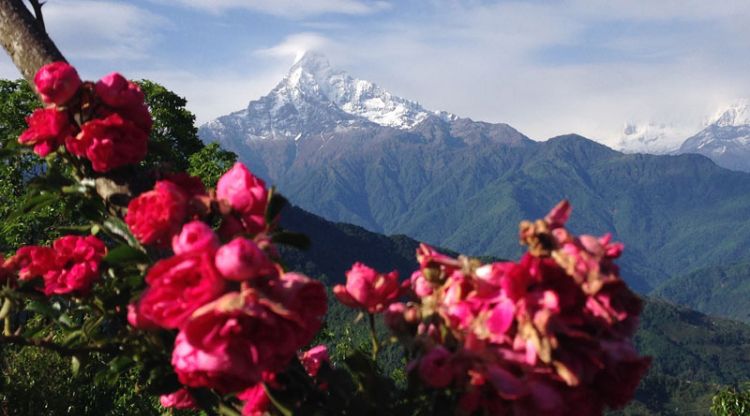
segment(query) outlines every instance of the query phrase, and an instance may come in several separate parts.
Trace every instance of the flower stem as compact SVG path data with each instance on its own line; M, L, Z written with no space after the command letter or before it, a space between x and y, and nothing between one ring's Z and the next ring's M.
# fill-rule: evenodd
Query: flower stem
M380 347L379 341L376 333L374 316L372 313L368 313L370 331L372 343L372 357L373 361L377 361L377 357Z

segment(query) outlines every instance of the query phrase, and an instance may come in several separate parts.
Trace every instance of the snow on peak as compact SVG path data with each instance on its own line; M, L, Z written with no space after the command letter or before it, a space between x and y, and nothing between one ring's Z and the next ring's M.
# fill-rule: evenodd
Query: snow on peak
M370 81L354 78L345 72L332 68L326 57L320 53L307 51L295 62L285 77L272 93L285 95L284 103L307 97L314 97L318 100L331 102L342 111L351 115L363 118L380 125L404 129L412 128L433 114L444 118L452 118L450 114L433 112L425 109L418 103L391 94Z
M621 135L614 147L619 150L626 153L648 153L659 154L668 153L678 148L685 136L685 132L671 124L650 122L634 123L636 122L630 122L625 124Z
M710 125L715 125L721 127L750 125L750 101L747 99L740 99L729 105L719 110L707 124Z

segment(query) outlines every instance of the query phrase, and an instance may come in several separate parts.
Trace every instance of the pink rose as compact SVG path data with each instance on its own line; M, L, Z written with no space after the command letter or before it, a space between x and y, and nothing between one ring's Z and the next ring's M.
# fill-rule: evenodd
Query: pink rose
M340 302L347 306L354 308L360 308L366 310L370 313L377 313L383 311L388 305L396 300L400 293L400 286L398 280L398 273L394 271L387 274L381 274L369 267L357 261L346 274L347 281L345 285L336 285L333 290L335 295Z
M149 286L141 298L137 306L139 315L143 315L144 319L165 328L179 328L195 310L220 296L224 290L223 282L213 265L211 253L197 253L179 254L170 258L158 261L149 271L145 279Z
M203 350L192 345L187 339L185 334L182 330L175 340L171 362L180 382L188 387L208 387L224 393L239 391L253 385L261 379L255 362L248 356L246 351L224 348L220 348L213 350Z
M453 382L453 369L451 363L451 354L448 350L441 346L436 346L421 358L418 369L420 377L428 386L439 389L447 387Z
M425 279L421 271L417 270L412 275L410 280L411 282L412 289L417 296L421 298L429 296L433 293L433 288L432 284Z
M200 252L213 253L219 248L219 239L210 227L202 221L193 221L184 225L181 232L172 238L172 248L175 254L182 254L192 252Z
M145 330L152 330L157 329L160 327L154 323L140 313L139 309L137 304L129 304L127 307L127 320L130 325L135 328Z
M163 407L167 408L184 409L193 409L197 408L197 404L195 400L186 388L182 388L170 394L160 396L160 403Z
M254 289L242 293L232 292L196 310L183 327L176 343L172 362L179 379L183 384L194 387L209 387L225 393L245 389L260 381L263 373L279 371L286 367L302 344L310 341L309 337L299 337L302 330L302 317L262 297Z
M70 153L79 156L85 157L91 161L94 172L106 172L126 165L138 163L145 158L147 151L148 134L129 121L124 119L118 113L113 113L105 118L88 121L81 127L81 131L76 138L69 137L65 140L66 147Z
M107 250L103 242L94 236L63 236L52 243L56 259L56 267L43 275L45 283L44 291L46 295L58 294L65 294L73 292L88 293L93 283L100 278L99 265Z
M134 108L143 105L145 97L139 86L134 83L129 81L119 73L113 72L104 77L96 83L95 88L96 93L103 102L109 106L117 109L128 108Z
M28 127L19 137L18 142L24 145L33 145L35 154L36 153L43 158L63 144L66 139L72 135L72 127L68 120L67 113L59 111L54 108L48 108L46 109L36 109L26 120Z
M241 281L269 275L276 273L274 265L262 250L252 241L242 237L238 237L217 250L215 260L216 267L227 280Z
M218 180L216 191L216 195L217 199L222 200L229 204L235 212L240 215L244 223L246 230L250 233L256 233L265 229L265 213L268 200L268 192L263 181L255 176L242 164L238 162Z
M324 345L318 345L300 354L299 357L301 363L310 377L316 377L323 363L329 363L329 357L326 345Z
M271 402L266 393L263 384L259 383L254 386L247 389L237 395L237 397L245 402L242 411L242 416L265 416L271 408Z
M143 244L153 244L164 247L170 243L173 236L179 232L187 214L187 196L178 186L169 181L158 181L152 191L148 191L133 199L129 204L125 220L136 238Z
M5 265L10 269L18 272L19 279L23 280L27 280L42 276L56 267L56 259L54 251L50 247L32 246L25 246L18 249L15 255L6 261Z
M74 96L82 84L82 82L74 67L64 62L56 62L45 65L39 69L34 78L35 85L44 103L49 104L63 105Z
M277 279L271 279L268 283L268 296L290 311L296 314L298 322L301 326L297 334L297 343L301 346L309 343L319 330L328 307L325 286L320 282L298 273L286 273Z

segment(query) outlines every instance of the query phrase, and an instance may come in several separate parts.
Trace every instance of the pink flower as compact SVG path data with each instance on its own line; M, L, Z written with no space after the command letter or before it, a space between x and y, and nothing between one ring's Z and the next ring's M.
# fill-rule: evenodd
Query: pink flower
M225 348L220 348L213 350L203 350L192 345L187 339L185 333L181 331L176 338L171 361L174 370L182 384L192 387L208 387L224 393L239 391L253 385L261 379L255 362L247 355L247 351L241 351Z
M145 97L139 87L134 83L129 81L119 73L114 72L107 75L97 82L95 88L97 94L104 103L115 108L125 108L138 106L144 102Z
M417 270L412 275L410 279L412 288L415 294L419 297L425 297L430 296L433 292L433 288L432 284L425 279L421 271Z
M325 286L320 282L298 273L286 273L277 279L272 279L267 282L268 286L266 290L268 296L296 316L296 320L300 327L296 335L297 343L301 346L310 342L320 328L328 307Z
M451 363L451 354L448 350L441 346L437 346L432 349L420 359L418 368L419 374L424 383L431 387L441 389L449 386L453 380L453 369Z
M29 280L36 277L40 277L56 267L56 257L54 252L50 247L32 246L25 246L18 249L15 255L5 262L6 266L10 269L17 271L20 280Z
M137 239L144 244L153 244L164 247L168 245L174 235L178 233L187 215L187 196L178 186L169 181L158 181L152 191L146 192L130 201L125 221Z
M195 400L186 388L182 388L170 394L160 396L160 403L163 407L167 408L184 409L192 409L197 408L197 404Z
M332 289L338 300L345 305L354 308L360 308L372 313L377 313L383 311L388 305L396 300L400 293L400 286L398 280L398 273L394 271L387 274L381 274L369 267L357 261L346 274L347 281L345 285L337 285Z
M82 82L74 67L64 62L56 62L45 65L39 69L34 78L35 85L44 103L49 104L63 105L74 96L82 84Z
M268 200L268 192L263 181L255 176L242 164L238 162L218 180L216 191L216 195L217 199L222 200L229 204L236 213L239 214L243 221L246 229L249 233L256 233L265 229L265 213Z
M66 139L72 134L72 127L68 120L67 113L59 111L54 108L48 108L46 109L36 109L26 120L28 127L20 136L18 142L24 145L33 145L35 154L36 153L43 158L63 144Z
M202 221L193 221L184 225L181 232L177 235L173 236L172 241L172 248L175 254L182 254L192 252L200 252L213 253L219 248L219 239L210 227Z
M276 273L274 265L262 250L252 241L242 237L238 237L217 250L215 260L216 267L227 280L241 281L269 275Z
M151 330L158 329L159 326L141 314L138 308L137 304L129 304L127 307L127 320L130 325L135 328L145 330Z
M267 414L271 407L271 402L266 393L262 383L259 383L254 386L247 389L237 395L238 399L245 401L242 411L242 416L263 416Z
M94 171L99 172L106 172L126 165L138 163L145 158L147 151L148 134L131 122L122 118L119 114L113 113L105 118L88 121L81 128L81 132L74 138L68 137L65 142L67 150L73 155L85 157L90 160Z
M56 267L43 275L45 284L44 291L47 295L76 292L84 294L88 292L93 283L100 278L99 265L107 250L103 242L94 236L63 236L52 243L56 259Z
M255 290L248 290L242 293L232 292L198 309L185 324L177 339L173 353L172 363L181 383L193 387L208 387L226 393L245 389L260 381L264 372L273 372L282 370L296 354L297 349L310 341L312 337L305 333L303 317L279 304L262 297Z
M150 269L145 279L149 287L144 293L137 306L137 315L142 317L143 322L152 322L164 328L179 328L195 310L220 296L224 290L224 284L214 267L210 252L180 254L158 262Z
M329 357L326 345L318 345L298 355L300 360L300 361L308 374L312 377L316 377L323 363L329 363Z

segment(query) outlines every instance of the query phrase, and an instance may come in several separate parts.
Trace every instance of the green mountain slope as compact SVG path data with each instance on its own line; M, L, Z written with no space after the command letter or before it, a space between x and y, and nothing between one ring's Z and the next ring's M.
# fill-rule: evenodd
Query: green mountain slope
M700 311L709 314L728 317L750 323L750 263L743 262L736 264L705 268L683 276L678 276L671 278L655 290L653 294L671 301Z
M465 252L507 256L521 253L515 237L519 220L540 217L561 198L569 198L575 207L570 228L593 233L611 232L627 246L622 263L625 278L643 294L672 276L687 273L699 268L724 264L747 255L750 244L750 201L750 174L722 169L701 155L662 156L622 154L578 135L561 136L542 143L528 140L507 125L478 123L463 119L451 122L431 118L409 131L376 126L331 131L325 138L310 137L291 144L285 141L255 141L221 143L239 154L241 159L293 198L294 204L331 220L353 223L384 234L397 233Z

